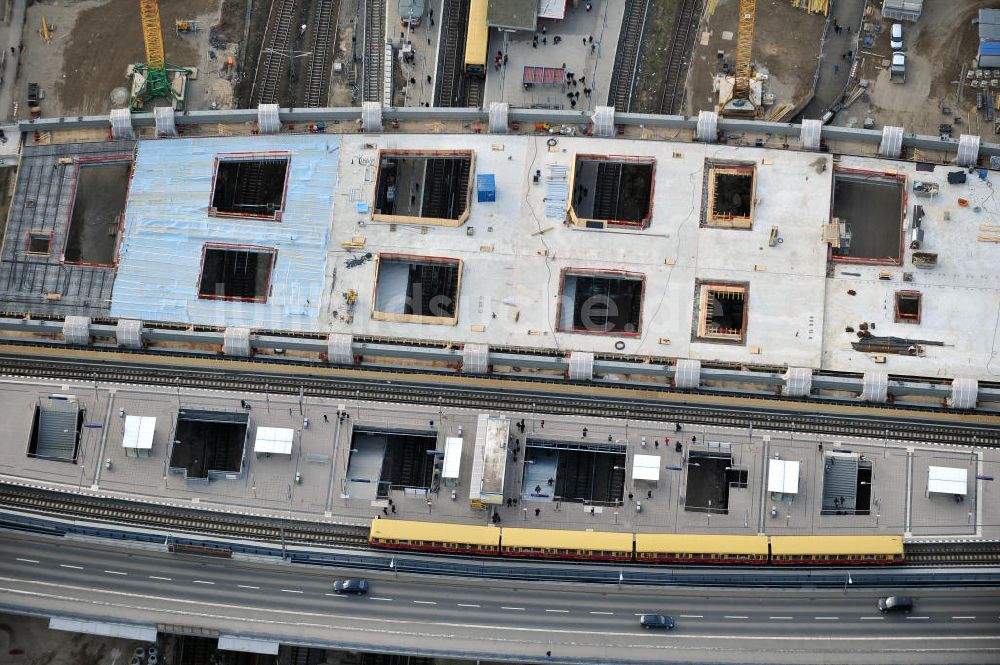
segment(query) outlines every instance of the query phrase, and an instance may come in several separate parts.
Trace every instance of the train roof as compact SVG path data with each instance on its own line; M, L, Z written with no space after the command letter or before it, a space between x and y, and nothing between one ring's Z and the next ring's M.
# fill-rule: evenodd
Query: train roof
M504 527L502 535L502 547L585 550L631 552L633 544L633 537L631 533L535 529L527 528L510 528Z
M902 538L898 536L771 536L771 551L773 555L886 555L903 554Z
M718 554L743 554L768 555L768 538L764 536L744 536L689 534L637 534L635 538L636 552L641 553L663 552L667 553Z
M473 526L443 523L382 519L374 519L371 525L370 538L396 540L441 542L498 547L500 540L500 529L489 526Z

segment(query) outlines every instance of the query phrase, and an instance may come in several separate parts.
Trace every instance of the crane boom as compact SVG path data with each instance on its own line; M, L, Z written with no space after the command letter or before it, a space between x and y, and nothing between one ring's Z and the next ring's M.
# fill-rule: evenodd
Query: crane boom
M165 65L165 60L160 23L160 19L157 0L140 0L140 12L146 55L146 64L151 69L163 69Z
M752 74L751 68L755 18L755 8L756 0L740 0L739 7L738 36L736 49L734 99L746 100L750 99L750 81Z

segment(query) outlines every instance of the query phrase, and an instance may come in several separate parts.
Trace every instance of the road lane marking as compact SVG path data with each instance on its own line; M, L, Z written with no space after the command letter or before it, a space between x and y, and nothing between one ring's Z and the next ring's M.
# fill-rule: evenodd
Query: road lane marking
M150 575L149 578L150 579L160 580L165 581L172 581L172 578L156 576L154 575Z
M818 617L814 617L814 620L839 620L839 617L821 616L816 616Z
M110 570L104 570L103 572L107 574L111 574L125 576L128 574L125 572Z
M340 598L346 598L346 596L342 594L334 593L325 593L324 595L326 596Z
M953 616L950 618L957 620L973 620L977 618L974 616Z
M883 620L886 618L881 616L877 616L875 617L860 617L861 620Z
M16 558L17 561L35 564L38 564L39 562L38 560L23 558Z
M928 620L931 618L928 616L923 616L915 617L909 616L904 618L911 620Z
M65 564L60 564L60 567L65 568L78 570L82 570L85 569L81 566Z
M590 611L589 614L596 615L611 615L615 614L613 612L599 611Z
M795 618L791 616L770 616L769 619L772 620L792 620Z
M303 591L297 590L285 589L281 589L282 592L299 594L303 593Z
M477 604L468 604L458 603L457 606L461 607L480 608L481 606Z
M704 618L703 615L678 615L682 618Z
M370 597L371 600L380 601L392 601L392 599L391 598L377 597Z
M736 615L727 615L723 617L726 619L746 619L750 618L748 616Z
M215 583L211 581L196 580L192 580L192 583L199 584L214 585Z
M239 583L238 588L250 589L255 590L259 590L260 588L259 586L245 585L240 584ZM332 594L326 594L329 595L334 595Z
M526 609L523 607L519 607L501 606L501 609L506 610L519 611L523 611Z
M546 609L545 612L552 613L569 613L569 610L559 609Z
M435 605L438 604L434 601L432 601L414 600L413 603L418 604Z

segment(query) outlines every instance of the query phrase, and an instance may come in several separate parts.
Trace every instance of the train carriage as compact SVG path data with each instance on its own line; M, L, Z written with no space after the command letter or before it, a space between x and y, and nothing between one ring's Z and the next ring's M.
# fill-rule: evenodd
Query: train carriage
M488 46L489 30L487 23L487 10L488 0L471 0L467 29L464 68L466 76L473 76L484 77L486 73L486 63Z
M501 553L508 556L609 561L631 561L633 557L633 537L631 533L623 533L519 528L506 528L502 528Z
M485 526L471 526L441 523L380 519L372 521L369 540L369 544L374 547L394 549L419 550L453 553L472 554L495 554L499 552L500 528Z
M763 565L768 563L768 536L741 536L689 534L637 534L635 538L636 561L647 563L728 564Z
M902 538L898 536L771 536L771 563L778 565L882 565L903 563L905 559Z

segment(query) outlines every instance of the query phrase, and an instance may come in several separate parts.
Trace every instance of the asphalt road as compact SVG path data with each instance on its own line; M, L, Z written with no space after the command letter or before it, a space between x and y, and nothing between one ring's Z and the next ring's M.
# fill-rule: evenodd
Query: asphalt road
M612 585L512 584L499 586L494 581L441 579L415 576L367 575L373 588L366 598L333 595L331 585L338 571L308 567L119 550L101 544L64 542L8 531L0 541L0 606L123 621L199 626L227 632L321 646L540 662L886 663L1000 663L1000 590L955 590L916 592L916 609L911 615L884 617L875 608L877 593L856 591L666 590ZM657 612L674 615L678 628L669 632L641 630L636 613Z

